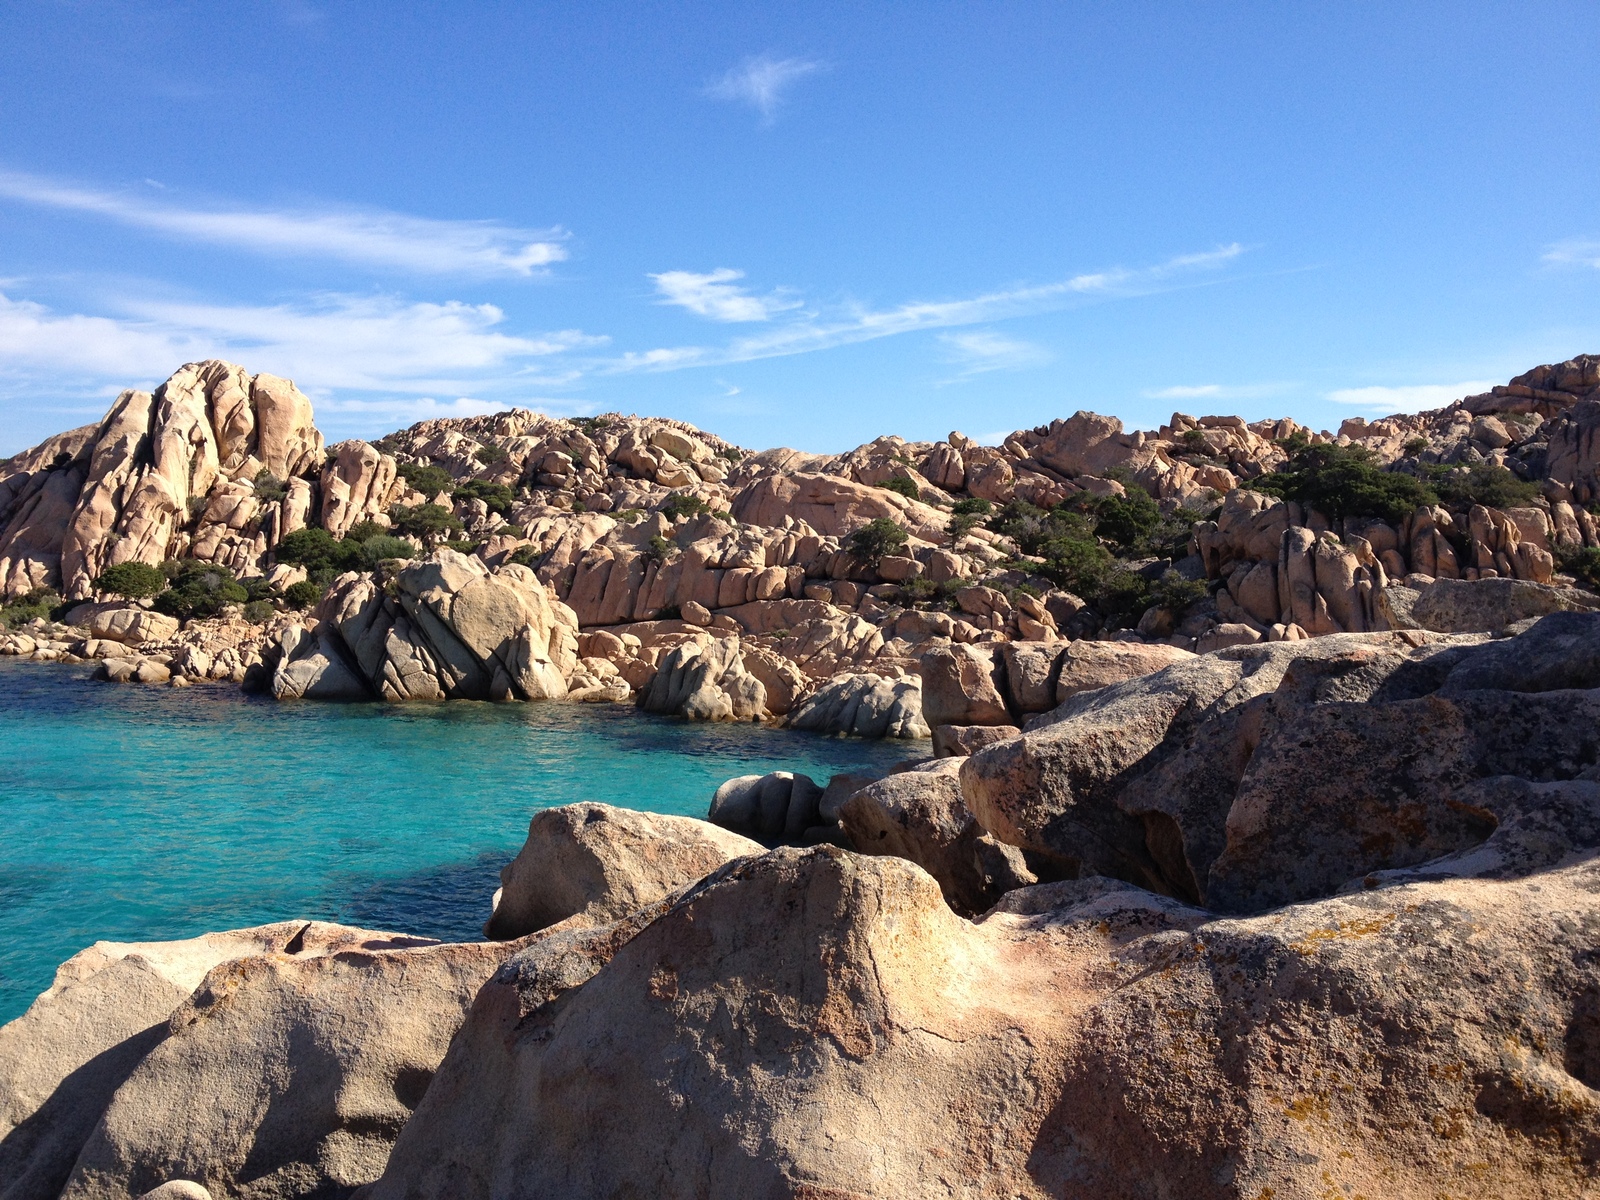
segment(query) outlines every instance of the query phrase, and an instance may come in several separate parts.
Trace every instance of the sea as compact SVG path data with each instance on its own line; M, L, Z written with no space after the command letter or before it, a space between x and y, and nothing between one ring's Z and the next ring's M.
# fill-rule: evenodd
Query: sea
M740 725L708 725L643 714L631 706L449 702L415 704L278 702L222 684L178 688L93 682L90 668L0 659L0 1023L15 1018L50 983L57 965L92 942L164 940L287 919L322 919L455 941L479 938L502 867L522 845L531 815L547 807L588 800L650 812L704 817L716 786L735 775L794 769L824 783L832 773L885 768L926 748L904 742L870 742Z

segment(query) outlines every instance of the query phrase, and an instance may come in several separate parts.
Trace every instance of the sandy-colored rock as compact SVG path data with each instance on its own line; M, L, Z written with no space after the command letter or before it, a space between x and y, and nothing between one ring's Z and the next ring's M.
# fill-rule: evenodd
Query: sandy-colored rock
M942 725L1004 725L1013 723L1001 690L1000 667L990 649L969 645L955 645L928 652L922 656L923 700L923 717L930 729Z
M1450 633L1497 631L1524 619L1560 611L1600 609L1600 597L1574 589L1555 587L1526 580L1497 578L1476 580L1440 579L1423 589L1411 608L1411 618L1422 628Z
M837 816L824 819L819 812L824 792L809 776L780 770L764 775L746 775L725 781L714 794L707 818L711 823L752 837L797 842L813 827L828 823Z
M1059 705L1075 695L1152 673L1195 657L1189 651L1163 644L1146 645L1134 643L1080 641L1069 643L1056 669L1055 703Z
M915 739L929 737L929 731L922 718L922 691L920 678L891 679L869 672L836 676L814 692L790 712L786 724L791 728L827 734L845 734L870 738Z
M382 453L364 441L350 440L332 447L332 457L322 471L320 524L336 537L341 536L356 522L375 518L384 512L396 483L397 465L392 457Z
M136 645L147 642L164 641L179 633L180 623L176 618L157 612L136 608L118 608L94 613L90 618L87 626L90 637Z
M989 909L1005 892L1037 882L1017 848L1003 845L986 834L962 800L959 779L960 759L942 758L919 769L896 773L857 790L839 810L840 827L856 850L867 855L893 855L915 863L935 879L949 904L958 913L970 916Z
M703 646L697 642L687 642L669 651L659 663L657 673L639 697L639 706L648 712L681 715L691 720L718 721L754 721L766 717L765 686L745 668L737 638L722 638Z
M314 954L286 952L241 958L216 966L167 1021L166 1037L148 1052L120 1086L85 1143L62 1195L65 1200L129 1200L173 1178L196 1181L217 1195L250 1199L343 1194L381 1174L394 1139L420 1099L474 995L513 947L493 944L444 945L367 931L322 927L322 939L342 943Z
M532 818L526 842L514 860L502 869L494 910L484 934L495 941L516 938L559 923L593 925L611 922L689 886L734 857L763 853L762 845L715 825L690 818L639 812L586 802L545 810Z
M98 942L61 965L51 987L39 996L22 1016L0 1028L0 1194L8 1200L53 1200L61 1191L84 1144L111 1099L140 1061L168 1036L168 1018L217 964L245 957L281 953L293 945L301 953L323 953L332 928L287 922L207 935L182 941L139 943Z
M322 626L313 632L298 624L290 624L279 635L277 649L279 660L271 678L270 689L275 699L358 700L368 699L370 694L361 678L346 660L343 650Z
M911 863L823 849L775 852L722 870L635 933L587 930L535 951L522 973L505 969L479 998L369 1200L597 1195L1023 1196L1181 1196L1191 1200L1359 1194L1389 1199L1582 1197L1597 1181L1592 1155L1556 1152L1600 1138L1600 1111L1588 1094L1600 1062L1600 981L1588 956L1600 915L1592 861L1518 880L1407 881L1245 920L1222 920L1104 879L1017 890L976 925L949 912L935 883Z

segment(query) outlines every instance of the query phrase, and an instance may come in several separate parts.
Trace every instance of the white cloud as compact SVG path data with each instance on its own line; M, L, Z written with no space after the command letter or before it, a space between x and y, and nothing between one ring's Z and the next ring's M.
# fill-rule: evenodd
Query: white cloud
M1600 269L1600 240L1588 239L1571 239L1551 245L1542 257L1543 262L1554 265L1579 266Z
M90 190L16 172L0 172L0 197L56 209L92 214L188 241L232 246L262 254L318 257L425 274L530 277L568 256L559 231L528 231L493 221L452 221L421 218L382 210L333 208L313 209L182 208L137 195Z
M940 334L940 341L949 351L948 359L960 368L955 381L998 370L1018 370L1041 365L1050 361L1053 356L1042 347L988 330L976 330L967 332Z
M124 385L162 380L181 363L209 357L227 357L252 369L292 377L309 390L340 389L458 394L516 386L555 386L577 377L573 371L540 374L535 362L604 342L570 330L530 337L501 332L504 315L496 306L459 303L409 303L390 297L325 296L304 305L236 306L133 301L116 317L54 313L40 304L0 296L0 373L13 376L46 369L76 378L97 377Z
M1487 392L1494 384L1490 381L1467 381L1453 384L1400 386L1392 387L1380 386L1340 389L1328 393L1328 398L1336 403L1364 408L1387 414L1415 412L1443 407L1462 397Z
M1153 399L1189 399L1221 396L1223 389L1221 385L1209 384L1192 386L1175 386L1144 392L1145 397Z
M751 295L734 282L744 277L744 271L727 268L718 268L710 272L670 271L650 275L664 304L679 306L698 315L722 322L757 322L770 320L774 314L799 308L802 302L789 299L781 290L764 297Z
M911 302L881 311L854 306L833 319L819 319L812 312L776 326L770 332L739 338L721 348L683 347L631 352L609 364L610 371L673 370L691 366L728 364L805 353L918 331L965 326L1059 309L1078 300L1130 297L1169 289L1178 278L1220 269L1244 254L1243 246L1234 243L1209 252L1180 256L1148 268L1118 268L1075 276L1055 283L998 291L953 301Z
M706 94L712 98L746 103L761 113L765 123L771 123L787 89L798 80L821 69L821 63L797 58L776 59L767 54L745 60L740 66L728 71L723 77L706 88Z

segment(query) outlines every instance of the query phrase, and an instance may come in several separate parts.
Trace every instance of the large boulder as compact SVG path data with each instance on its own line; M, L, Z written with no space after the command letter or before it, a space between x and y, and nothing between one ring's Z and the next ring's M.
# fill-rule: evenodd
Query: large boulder
M430 944L423 940L323 927L318 936L338 944L308 955L292 944L281 953L256 955L217 965L167 1021L164 1039L148 1051L117 1090L77 1157L62 1200L130 1200L175 1178L199 1183L217 1195L252 1200L284 1200L311 1195L344 1195L381 1174L394 1139L421 1098L475 993L514 947L489 944Z
M74 956L59 967L53 985L36 999L24 1015L0 1028L0 1194L7 1200L56 1200L102 1113L139 1063L170 1035L168 1019L216 965L240 959L287 953L304 956L338 952L372 939L340 927L295 921L168 942L136 943L99 942Z
M485 935L497 941L520 937L559 923L590 925L611 922L688 886L733 858L765 851L760 844L707 822L684 817L638 812L595 803L582 803L544 810L532 818L524 847L501 871L501 889L496 893L493 913L485 927Z
M826 734L841 734L872 738L918 739L931 735L922 715L922 685L919 677L895 679L869 673L845 673L830 679L789 712L785 724L791 728Z
M1600 1111L1590 1092L1600 1077L1600 976L1591 953L1600 918L1600 870L1591 860L1524 879L1407 880L1250 919L1223 920L1103 878L1020 889L975 925L950 912L933 880L911 863L818 848L732 863L643 924L575 931L523 952L483 990L368 1200L567 1196L1181 1196L1195 1200L1324 1195L1576 1198L1593 1192Z
M1003 667L990 648L961 644L930 650L921 659L923 686L923 718L930 729L942 725L1005 725L1013 723L1003 692Z
M765 685L745 667L738 638L724 638L705 644L693 641L676 646L664 655L650 684L639 692L639 706L647 712L676 715L699 721L759 721L767 716Z
M276 646L278 661L271 677L270 690L275 699L358 700L368 699L370 694L364 681L346 659L344 650L326 625L312 631L297 623L288 625L280 632Z
M1145 644L1078 640L1070 643L1061 653L1054 676L1054 703L1050 707L1061 704L1074 695L1149 674L1192 659L1192 652L1165 644Z
M839 811L841 829L857 851L871 855L892 855L917 863L937 881L949 905L960 914L971 916L988 909L1007 891L1037 882L1017 849L998 842L982 829L962 799L959 780L960 758L941 758L916 769L894 773L855 792Z
M1475 580L1437 579L1423 588L1410 608L1409 617L1421 628L1447 633L1496 632L1520 621L1554 612L1600 609L1600 596L1570 588L1564 588L1522 579L1492 578Z
M131 607L124 607L94 612L90 615L87 625L89 637L134 645L165 640L177 635L181 624L176 618L157 612Z
M746 775L725 781L714 794L708 815L710 823L756 838L795 841L802 839L807 831L831 823L820 815L824 791L808 775L779 771L761 775Z

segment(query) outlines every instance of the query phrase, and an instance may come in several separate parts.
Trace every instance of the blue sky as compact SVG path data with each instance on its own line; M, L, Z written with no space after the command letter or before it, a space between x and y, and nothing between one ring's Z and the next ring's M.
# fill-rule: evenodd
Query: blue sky
M416 419L524 405L566 415L618 410L685 418L747 445L839 450L888 431L926 439L957 429L982 438L1089 407L1147 428L1178 411L1285 415L1330 428L1346 417L1436 405L1539 363L1600 349L1600 96L1589 82L1600 51L1600 6L1585 4L658 4L133 3L113 0L17 0L0 8L0 454L99 416L119 386L152 386L183 361L217 354L298 381L330 437L375 436Z

